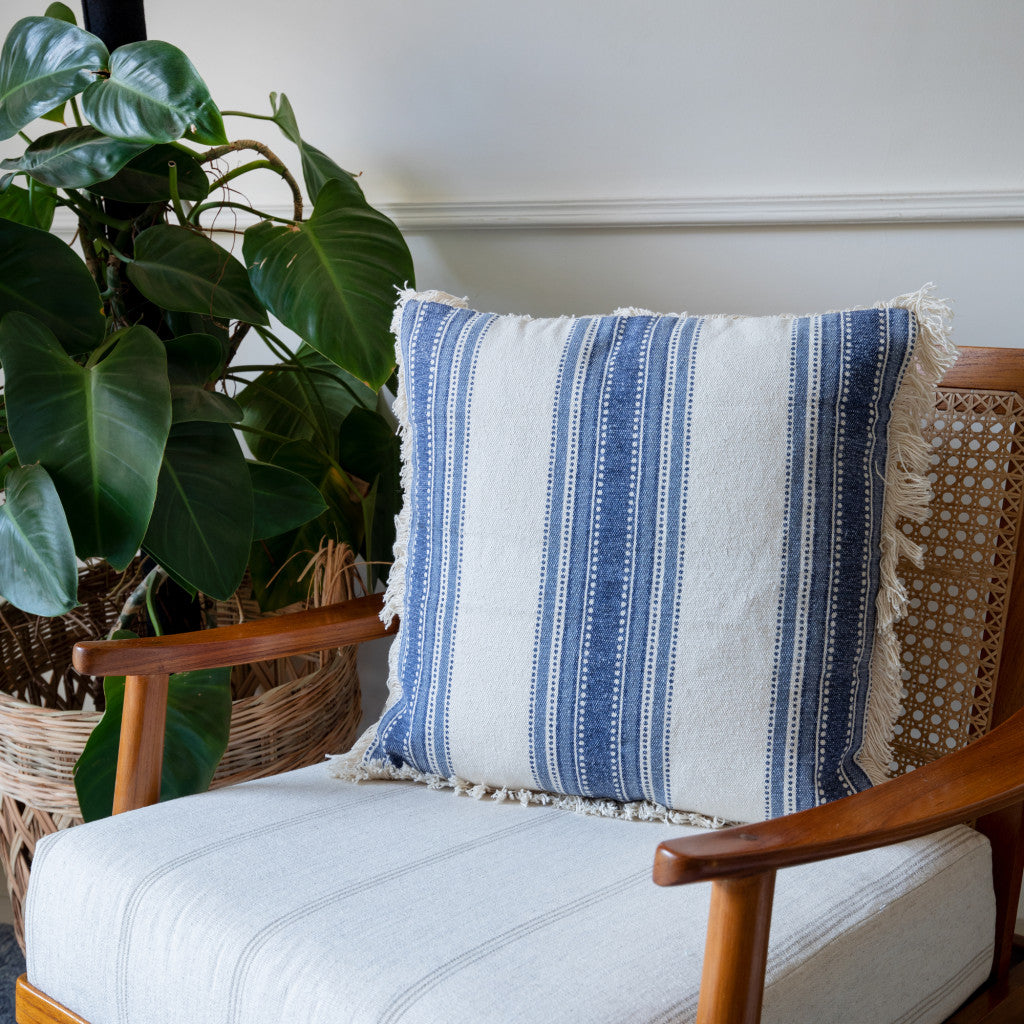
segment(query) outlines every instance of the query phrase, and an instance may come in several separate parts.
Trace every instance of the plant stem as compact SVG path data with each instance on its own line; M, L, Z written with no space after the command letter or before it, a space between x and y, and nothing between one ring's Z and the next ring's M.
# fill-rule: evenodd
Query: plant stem
M222 116L236 116L269 121L273 121L276 119L273 116L256 114L242 111L228 110L222 110L221 112Z
M34 140L22 130L18 131L18 136L24 141L30 145Z
M169 159L168 163L169 177L169 189L173 208L180 224L184 226L189 222L182 205L178 189L178 178L177 165L175 161Z
M71 97L70 104L71 102L72 111L75 122L77 126L81 127L83 123L77 101L77 97Z
M86 265L92 274L98 289L104 292L106 283L104 271L95 249L95 239L90 222L80 213L78 219L79 227L80 243ZM66 205L74 209L72 204L61 201L62 205Z
M211 192L237 177L254 170L263 169L269 169L280 175L282 170L270 160L255 160L239 166L233 169L211 183L210 188Z
M85 365L86 370L92 369L109 350L116 344L120 337L120 332L115 332L110 335L95 349L90 354Z
M312 427L315 434L323 440L320 429L320 424L303 408L280 395L272 389L262 384L257 380L248 380L236 373L225 374L225 379L234 381L244 384L247 389L251 388L271 395L275 401L287 407ZM270 370L275 370L279 367L271 367Z
M100 246L123 263L134 263L133 259L122 252L115 244L105 237L98 240Z
M280 360L284 362L290 362L295 359L295 355L287 347L284 342L280 339L270 330L259 325L254 325L254 329L274 355Z
M81 215L123 231L131 229L131 221L112 217L86 198L76 189L65 188L65 192L72 198L71 206Z
M248 139L243 139L210 150L198 159L200 163L206 163L220 158L228 153L246 150L252 150L260 153L278 169L281 176L288 184L292 192L294 215L294 221L301 221L303 204L301 191L296 181L287 168L284 162L264 144L256 140Z
M236 354L242 341L251 329L252 325L242 321L237 321L235 326L228 339L228 353L226 365L229 365Z
M151 572L147 578L147 584L145 593L147 610L155 635L159 637L163 635L163 631L155 607L153 597L156 586L163 580L158 581L155 572Z
M189 218L191 223L198 223L198 216L209 209L218 208L232 208L250 212L265 220L275 221L284 224L293 224L292 220L275 216L264 212L244 204L224 200L222 201L212 201L198 205L191 211Z
M363 495L355 485L350 476L330 453L321 447L317 451L339 476L344 486L348 489L350 498L357 503L362 501ZM236 423L232 426L238 430L285 443L294 441L295 437L287 437L241 423Z

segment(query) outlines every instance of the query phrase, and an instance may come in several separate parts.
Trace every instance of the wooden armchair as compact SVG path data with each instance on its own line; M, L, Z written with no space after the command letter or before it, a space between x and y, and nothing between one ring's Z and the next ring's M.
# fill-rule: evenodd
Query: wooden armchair
M900 842L969 821L990 840L996 901L995 950L989 982L949 1020L957 1024L1024 1019L1024 967L1013 969L1013 942L1024 852L1024 576L1013 569L1020 547L1024 470L1024 351L968 348L944 383L932 427L938 510L922 531L929 553L925 569L906 573L914 600L909 618L902 625L908 690L897 743L899 774L893 780L852 797L783 818L663 842L654 852L654 882L664 886L711 881L712 896L697 1020L703 1024L759 1021L776 872L781 869ZM158 801L165 698L168 672L217 666L366 641L383 636L379 597L368 597L340 606L200 633L124 642L80 644L75 653L76 668L91 674L128 674L115 803L115 814ZM18 984L18 1024L81 1024L82 1018L21 978ZM958 518L983 508L984 528ZM951 644L943 670L938 648Z

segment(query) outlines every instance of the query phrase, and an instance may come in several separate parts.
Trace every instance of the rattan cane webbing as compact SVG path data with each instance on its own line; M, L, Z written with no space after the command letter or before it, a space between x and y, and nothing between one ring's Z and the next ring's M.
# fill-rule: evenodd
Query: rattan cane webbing
M6 605L2 612L9 627L0 634L4 663L0 683L0 865L5 871L13 909L16 936L24 949L22 908L36 843L46 835L81 822L73 778L73 768L101 713L81 709L83 701L103 683L77 673L68 664L73 642L106 636L138 576L117 587L113 597L106 593L118 579L107 567L99 566L83 571L78 595L85 605L62 619L37 619ZM234 667L231 679L233 701L229 743L212 782L215 788L312 764L351 745L361 716L361 692L356 669L356 648L347 648ZM312 564L311 607L353 598L354 564L350 550L327 542ZM238 596L213 608L217 624L226 625L261 615L255 602Z
M934 491L931 516L923 525L904 524L903 530L925 549L923 570L904 564L900 568L910 596L908 615L896 626L903 650L903 710L895 729L893 774L905 773L963 745L989 729L1002 645L1015 546L1024 500L1024 401L1014 392L941 390L925 431L932 448L930 477Z

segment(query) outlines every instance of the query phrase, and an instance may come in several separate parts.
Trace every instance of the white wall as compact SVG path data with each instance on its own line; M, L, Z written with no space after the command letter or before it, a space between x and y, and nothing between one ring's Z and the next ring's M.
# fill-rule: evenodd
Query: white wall
M405 225L433 224L410 234L420 284L467 295L480 306L539 313L605 311L620 303L696 311L806 311L885 298L930 280L955 300L961 344L1024 344L1015 324L1024 250L1024 5L1017 0L790 0L775 4L666 0L420 0L249 2L149 1L149 32L186 47L222 107L264 111L269 90L287 91L309 139L362 176L367 193ZM680 212L682 199L694 200L700 227L629 227L638 200L661 201L670 223L695 219ZM836 217L913 218L920 193L938 193L938 223L835 224ZM516 220L524 211L547 227L442 230L465 219L470 202L490 204L477 221ZM732 226L775 208L760 198L795 196L789 207L800 227ZM609 200L590 221L619 223L617 230L565 227L569 200ZM285 202L280 183L268 175L250 179L249 197L267 206ZM228 131L276 140L273 125L232 119ZM8 17L41 11L44 1L7 0ZM971 220L996 192L997 219ZM835 197L839 214L828 204L807 197Z

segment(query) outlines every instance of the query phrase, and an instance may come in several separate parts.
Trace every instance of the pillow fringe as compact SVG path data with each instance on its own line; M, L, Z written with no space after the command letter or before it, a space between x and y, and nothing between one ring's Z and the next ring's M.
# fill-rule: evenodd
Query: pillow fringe
M375 760L364 764L356 753L362 739L351 752L331 758L327 763L328 774L343 781L354 783L373 780L401 780L421 783L434 790L449 789L456 795L464 795L479 800L489 798L497 802L515 801L524 806L535 805L555 807L584 815L663 823L712 829L724 828L732 823L716 817L710 817L687 811L680 811L647 801L620 803L612 800L551 793L526 789L514 789L476 784L460 778L424 773L408 765L396 766L387 761Z
M930 282L917 292L903 295L874 308L900 308L910 311L916 319L918 335L904 378L894 401L888 431L888 454L880 545L879 589L876 599L876 632L870 667L870 679L863 743L855 759L874 784L889 777L894 726L903 709L900 700L901 647L893 625L905 616L910 598L897 570L902 557L921 567L924 553L899 527L901 518L920 523L929 517L932 488L927 476L931 451L922 433L922 423L934 407L934 389L957 359L957 350L951 339L952 310L947 302L934 296L934 287Z
M901 648L893 625L906 614L909 596L897 570L902 557L920 567L923 551L899 527L900 518L922 523L928 516L932 489L927 477L930 451L920 426L933 407L934 389L958 355L951 338L952 311L947 301L935 297L931 282L919 290L870 308L903 308L914 314L919 335L893 406L888 431L888 457L880 544L879 589L876 599L876 625L863 742L855 759L874 784L887 779L892 755L892 730L901 712L900 692ZM387 762L363 762L377 727L372 725L347 753L334 756L327 762L330 775L353 782L366 779L409 779L475 796L562 807L581 813L720 828L725 822L647 802L620 804L611 801L522 790L494 789L453 778L424 774L408 766L397 767ZM405 594L405 578L412 517L406 501L396 519L395 555L379 618L388 626L401 612ZM401 452L401 481L403 494L410 493L413 456L401 345L396 343L398 386L394 407ZM439 291L418 291L401 288L391 327L397 342L407 301L439 302L465 309L468 302ZM398 644L392 644L389 660L390 689L387 708L400 699L396 668Z
M397 421L397 434L399 438L401 467L400 478L403 497L410 493L412 482L412 448L405 381L404 363L400 341L401 326L406 304L412 300L441 303L465 309L468 304L466 298L457 298L437 290L418 292L413 288L397 289L398 299L391 323L391 329L394 336L398 378L397 391L392 411ZM384 625L389 627L396 616L400 615L403 606L408 548L411 526L411 515L408 500L404 498L402 507L395 520L396 528L393 563L390 571L380 618Z

